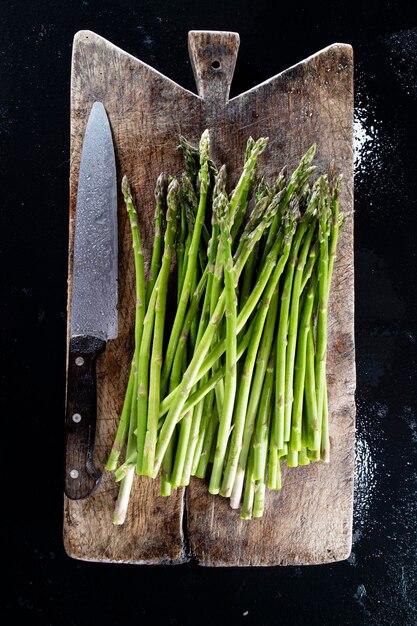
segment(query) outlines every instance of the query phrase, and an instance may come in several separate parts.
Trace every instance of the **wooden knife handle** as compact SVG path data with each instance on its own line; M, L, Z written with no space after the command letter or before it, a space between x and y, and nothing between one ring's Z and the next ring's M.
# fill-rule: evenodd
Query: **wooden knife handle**
M93 466L93 456L96 425L96 357L105 350L106 344L104 340L91 336L77 336L70 339L68 371L66 413L65 429L66 433L65 476L65 494L72 499L81 499L90 495L100 482L102 474Z

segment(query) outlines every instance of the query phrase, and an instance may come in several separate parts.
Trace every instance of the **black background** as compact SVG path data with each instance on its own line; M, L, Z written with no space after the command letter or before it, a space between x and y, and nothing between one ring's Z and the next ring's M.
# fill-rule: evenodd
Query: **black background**
M365 2L361 7L339 2L280 3L266 0L197 1L69 0L65 2L2 1L0 16L0 168L2 311L1 327L3 500L2 535L7 541L1 565L10 587L1 606L6 622L49 625L120 624L227 624L414 625L417 621L417 480L415 219L417 190L417 11L411 2ZM192 29L238 30L241 42L232 96L251 87L331 43L339 41L354 45L357 130L361 138L356 182L355 219L357 391L357 451L353 551L349 561L326 566L259 569L204 569L194 563L173 567L120 566L79 562L67 558L62 546L62 431L64 407L69 151L69 89L71 45L76 30L90 28L191 90L195 90L187 49L187 32Z

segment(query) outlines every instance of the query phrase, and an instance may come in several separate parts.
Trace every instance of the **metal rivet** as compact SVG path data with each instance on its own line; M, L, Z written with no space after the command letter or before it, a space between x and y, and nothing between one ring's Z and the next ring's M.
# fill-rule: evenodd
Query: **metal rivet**
M72 417L73 422L78 423L80 422L82 418L80 414L78 413L74 413Z
M84 363L84 358L82 357L77 357L75 360L76 365L78 366L82 366Z
M70 471L70 477L73 479L75 479L79 477L79 473L78 470L74 469Z

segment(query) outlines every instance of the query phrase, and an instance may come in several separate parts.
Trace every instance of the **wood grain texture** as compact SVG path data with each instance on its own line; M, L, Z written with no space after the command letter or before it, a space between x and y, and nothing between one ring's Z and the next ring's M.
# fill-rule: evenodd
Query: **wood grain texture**
M239 43L237 33L193 31L189 34L189 49L199 96L193 94L93 33L84 30L76 35L73 54L71 119L70 246L69 293L70 299L74 214L82 137L93 100L102 100L108 114L114 138L119 180L126 172L136 195L147 265L153 236L153 187L159 171L174 173L181 169L181 158L175 150L180 133L196 143L203 129L210 128L214 161L227 164L231 185L241 168L247 136L270 136L269 144L261 159L261 166L272 179L284 164L294 165L313 142L318 144L316 164L325 172L332 161L344 175L341 208L351 214L341 236L334 273L329 316L328 380L331 439L331 463L284 470L282 492L267 494L265 515L261 520L242 521L221 497L209 495L203 482L195 479L187 490L187 533L192 552L202 565L262 565L322 563L347 558L351 545L353 491L355 370L354 363L353 292L353 67L351 46L335 44L236 98L228 99ZM96 494L82 502L65 501L64 535L67 552L77 558L141 563L182 562L187 559L182 528L184 497L183 489L168 499L159 497L159 483L137 477L126 525L114 528L111 521L117 490L112 476L106 473ZM124 395L133 343L133 308L134 276L129 227L123 205L119 198L119 338L109 343L105 354L98 360L96 466L103 468L114 435Z

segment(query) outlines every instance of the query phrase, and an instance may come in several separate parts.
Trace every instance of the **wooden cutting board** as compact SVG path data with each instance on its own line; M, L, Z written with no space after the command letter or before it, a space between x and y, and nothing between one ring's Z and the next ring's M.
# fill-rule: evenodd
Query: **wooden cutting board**
M353 66L351 46L336 43L236 98L228 99L240 39L236 33L197 31L189 32L189 50L199 95L184 89L149 66L89 30L76 33L72 60L69 285L70 300L76 191L83 135L91 106L97 99L105 105L113 132L119 181L126 172L134 191L144 243L145 261L149 263L153 235L154 185L159 172L178 173L182 168L182 158L176 150L179 133L197 144L202 131L209 127L213 146L212 157L218 163L226 163L233 183L241 165L248 136L270 136L269 144L261 159L262 168L273 179L284 164L294 165L313 142L318 144L316 164L325 172L332 161L344 177L341 206L350 216L341 234L333 280L329 316L328 378L331 444L331 464L318 463L295 469L283 468L283 491L267 493L264 518L250 521L240 520L238 512L230 509L227 500L209 494L203 482L195 478L188 489L179 489L169 498L159 497L159 482L136 476L125 526L113 527L112 518L117 489L112 474L106 472L96 493L82 502L65 499L64 540L68 555L76 558L98 561L141 563L183 563L194 555L202 565L244 565L313 564L343 560L350 554L352 525L355 407L353 248ZM119 338L108 343L107 350L98 360L98 395L95 464L103 469L112 443L122 405L133 347L134 273L130 231L123 202L119 196Z

